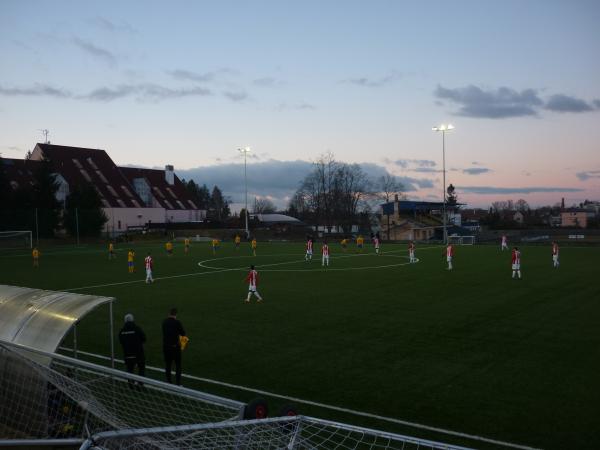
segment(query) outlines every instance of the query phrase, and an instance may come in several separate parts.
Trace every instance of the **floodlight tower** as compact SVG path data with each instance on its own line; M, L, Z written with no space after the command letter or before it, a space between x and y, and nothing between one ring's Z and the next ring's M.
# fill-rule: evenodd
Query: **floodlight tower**
M433 131L442 133L442 143L443 165L443 238L444 244L447 244L447 229L446 206L446 181L445 177L446 173L445 164L445 133L454 129L455 127L450 124L442 124L432 128Z
M248 215L248 199L247 176L247 154L251 151L250 147L244 147L242 148L238 148L239 152L244 155L244 168L245 190L245 228L246 238L249 238Z

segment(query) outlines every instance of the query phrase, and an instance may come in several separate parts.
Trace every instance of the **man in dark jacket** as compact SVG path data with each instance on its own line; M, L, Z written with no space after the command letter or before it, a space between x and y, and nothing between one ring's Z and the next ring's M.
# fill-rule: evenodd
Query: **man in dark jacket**
M138 367L138 374L141 376L145 376L145 358L143 345L146 341L146 336L142 329L134 323L134 318L132 314L126 314L124 318L125 323L119 334L119 340L123 349L125 365L129 373L134 373L134 369L137 364Z
M171 308L169 315L162 323L163 341L163 351L165 362L165 369L166 379L168 383L172 383L171 370L173 362L175 363L176 379L176 384L181 386L181 375L182 371L181 364L181 355L180 336L186 336L186 334L181 323L177 318L177 308Z

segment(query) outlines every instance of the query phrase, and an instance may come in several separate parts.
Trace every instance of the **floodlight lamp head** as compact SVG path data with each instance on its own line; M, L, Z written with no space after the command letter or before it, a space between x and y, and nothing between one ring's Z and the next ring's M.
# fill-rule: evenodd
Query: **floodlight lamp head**
M249 153L251 151L250 147L242 147L238 148L238 150L240 153Z

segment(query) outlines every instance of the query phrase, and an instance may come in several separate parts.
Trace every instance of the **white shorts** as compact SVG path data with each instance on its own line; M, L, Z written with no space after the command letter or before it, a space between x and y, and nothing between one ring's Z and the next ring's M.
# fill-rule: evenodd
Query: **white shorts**
M256 285L249 285L249 292L257 292L257 288Z
M146 269L146 276L150 278L152 277L152 269Z
M512 270L520 270L520 263L515 263L517 264L512 264Z
M553 261L556 262L558 261L558 255L553 255Z
M451 262L452 260L452 256L447 256L447 262Z
M307 250L306 253L308 255L312 255L313 253L313 251L311 250Z

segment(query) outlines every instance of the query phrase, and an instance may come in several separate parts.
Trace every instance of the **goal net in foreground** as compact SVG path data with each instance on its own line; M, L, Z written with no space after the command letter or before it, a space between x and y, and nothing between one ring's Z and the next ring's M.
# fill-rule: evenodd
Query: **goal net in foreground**
M303 416L294 416L247 420L243 420L245 405L239 402L133 375L64 356L0 341L0 441L48 443L66 442L84 449L296 449L391 449L466 450L460 447Z
M13 248L33 248L32 237L32 231L0 231L0 249Z
M448 243L456 245L474 245L475 243L475 236L448 236Z

